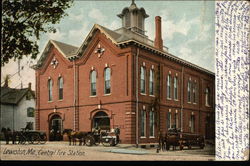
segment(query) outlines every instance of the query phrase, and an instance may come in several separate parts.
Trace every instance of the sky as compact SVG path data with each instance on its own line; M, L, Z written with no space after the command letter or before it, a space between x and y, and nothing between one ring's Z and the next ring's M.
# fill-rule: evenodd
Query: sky
M214 66L214 18L215 8L214 1L152 1L134 0L138 8L143 7L149 16L145 21L145 25L146 35L152 40L154 40L155 35L155 24L154 20L155 16L162 16L162 35L164 46L168 47L170 53L174 55L213 72L215 71ZM95 23L113 30L117 29L121 27L121 21L117 14L120 14L124 7L129 7L132 1L128 0L129 1L74 1L72 7L66 10L67 16L62 19L59 24L53 25L57 29L57 33L43 33L39 41L38 41L40 53L36 60L32 60L28 57L23 58L20 63L22 70L18 73L18 62L11 61L11 62L3 67L1 71L1 85L6 74L10 74L12 76L8 86L15 88L27 87L30 81L32 84L32 89L35 90L35 71L29 67L36 63L45 47L47 43L50 39L59 41L79 47L83 42L85 38Z

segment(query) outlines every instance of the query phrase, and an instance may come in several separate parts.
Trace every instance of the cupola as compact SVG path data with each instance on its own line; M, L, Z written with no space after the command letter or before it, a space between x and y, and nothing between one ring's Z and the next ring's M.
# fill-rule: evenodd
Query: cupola
M118 17L122 19L122 27L124 27L134 32L141 33L139 34L145 35L144 24L144 22L145 18L149 17L146 13L145 9L143 8L138 8L135 3L134 0L132 0L130 7L125 7L122 11L122 13L117 15Z

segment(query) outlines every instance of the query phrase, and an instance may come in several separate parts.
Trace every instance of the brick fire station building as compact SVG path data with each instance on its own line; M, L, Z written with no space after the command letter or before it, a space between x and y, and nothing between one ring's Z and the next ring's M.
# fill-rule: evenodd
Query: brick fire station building
M155 16L155 40L153 41L146 36L144 28L144 21L148 16L143 8L138 8L134 2L130 6L123 9L119 16L122 21L122 27L116 30L111 30L100 25L95 24L80 47L72 46L58 41L50 40L37 64L34 67L36 71L36 130L46 130L48 135L51 130L56 130L61 133L63 129L69 128L81 131L90 131L97 126L108 131L118 127L122 130L120 136L122 143L140 144L155 143L160 132L165 133L170 128L179 128L184 132L198 133L202 134L209 139L214 138L215 132L214 108L215 106L215 76L212 72L177 57L169 53L167 47L163 46L161 34L161 17Z

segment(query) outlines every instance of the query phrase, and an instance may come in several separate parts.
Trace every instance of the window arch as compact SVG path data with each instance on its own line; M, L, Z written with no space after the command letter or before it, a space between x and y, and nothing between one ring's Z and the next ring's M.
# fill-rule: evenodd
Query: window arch
M64 85L63 79L64 78L60 77L58 79L58 96L59 100L62 100L63 98L63 83Z
M105 68L104 72L105 82L104 89L105 87L104 93L106 94L110 94L111 92L111 83L110 85L111 72L110 68Z
M90 76L90 81L91 85L90 85L91 87L90 91L91 89L91 96L96 96L96 75L97 75L95 70L92 70Z
M154 95L154 77L155 73L153 69L150 69L149 83L149 93L150 95Z
M146 71L145 67L141 66L140 81L141 79L140 84L141 84L140 91L140 92L144 94L146 93L146 80L145 82L146 78Z
M53 84L52 79L49 79L47 84L48 90L48 101L52 101L52 88Z
M210 89L208 86L205 91L205 104L206 106L210 106Z
M170 99L171 99L171 74L169 74L167 78L167 98Z

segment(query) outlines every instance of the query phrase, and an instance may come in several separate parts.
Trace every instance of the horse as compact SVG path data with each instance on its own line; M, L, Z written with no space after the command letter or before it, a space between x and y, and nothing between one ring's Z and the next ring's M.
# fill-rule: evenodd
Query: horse
M79 146L84 145L86 144L85 139L88 134L87 132L77 131L78 132L71 130L73 129L64 129L63 132L64 135L66 133L68 137L69 141L69 145L71 145L71 140L74 146L75 144L76 146L76 141L78 138L79 142Z
M4 135L6 142L6 144L9 144L10 138L12 140L12 144L15 144L16 140L16 135L18 134L14 131L12 132L10 128L7 128L7 130L4 126L1 130L1 131Z

